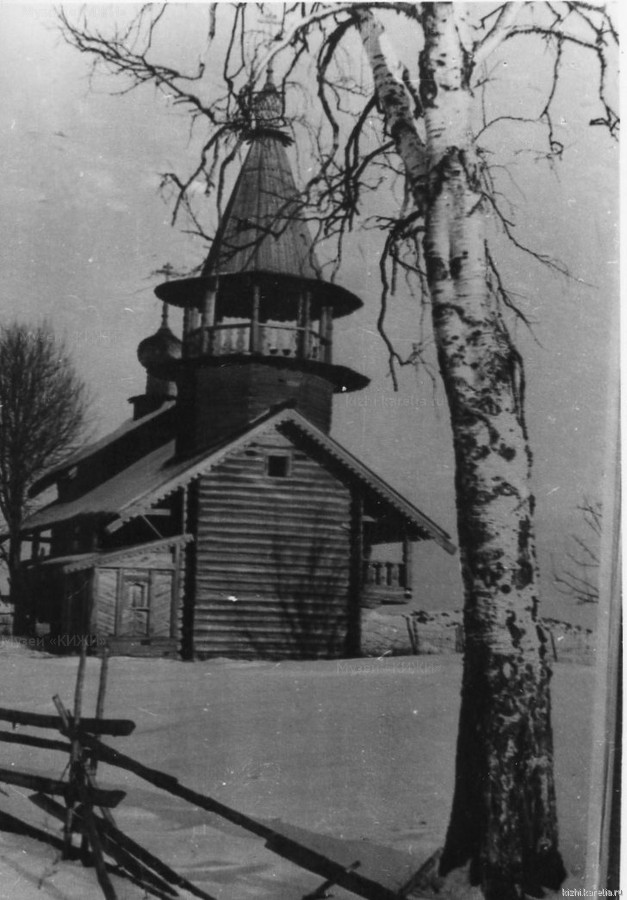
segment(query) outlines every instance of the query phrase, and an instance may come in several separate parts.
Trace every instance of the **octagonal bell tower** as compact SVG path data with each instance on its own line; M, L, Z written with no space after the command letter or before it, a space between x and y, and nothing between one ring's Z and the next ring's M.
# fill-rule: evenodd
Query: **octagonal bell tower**
M250 146L200 277L168 281L158 286L155 292L163 302L183 308L183 333L180 359L155 364L153 375L163 380L176 379L181 420L178 453L184 455L195 453L282 402L291 400L298 410L326 432L330 429L333 393L365 388L369 379L333 360L333 320L352 313L363 305L353 293L321 279L311 236L303 214L286 149L292 140L283 127L281 98L270 77L254 100L255 122L247 137Z

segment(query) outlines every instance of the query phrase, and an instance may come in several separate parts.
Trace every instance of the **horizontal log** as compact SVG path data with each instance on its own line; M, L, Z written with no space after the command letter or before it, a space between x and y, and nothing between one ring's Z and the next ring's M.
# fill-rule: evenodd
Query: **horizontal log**
M261 518L274 530L285 533L291 521L301 521L310 529L315 532L327 529L337 529L343 524L348 524L350 517L349 503L327 502L323 497L297 496L288 504L275 497L268 497L266 502L260 502L256 493L257 501L251 496L242 501L240 505L232 505L226 501L220 503L209 497L199 499L201 521L216 526L227 524L231 529L238 523L258 524Z
M347 616L332 617L328 615L320 616L313 616L309 614L305 617L278 614L270 616L237 613L232 610L208 612L203 615L195 615L194 622L196 626L205 625L209 627L220 629L260 629L282 633L286 630L290 632L296 627L300 630L309 633L327 633L333 628L338 628L347 625Z
M199 587L206 587L213 599L225 601L233 595L233 588L242 593L242 601L276 602L274 603L323 604L336 605L341 601L337 594L345 593L348 586L348 578L308 579L302 575L290 582L285 579L279 579L268 577L261 577L259 572L240 572L235 586L229 573L222 573L213 566L199 574L197 581ZM331 593L329 587L338 588Z
M10 769L0 768L0 782L28 789L47 794L57 795L65 797L70 787L69 784L44 776L21 772ZM115 808L126 797L126 792L121 790L109 790L98 788L88 788L87 792L90 802L102 807Z
M200 527L212 530L229 535L235 534L237 530L245 527L250 529L253 533L261 531L285 540L298 539L306 534L295 535L289 531L295 523L318 541L326 536L332 537L346 533L342 526L348 523L348 512L342 508L325 511L324 517L304 515L302 507L295 506L287 510L280 508L281 519L274 518L268 506L258 508L250 508L237 512L225 506L223 510L201 510L199 521ZM220 531L226 523L227 527L225 532Z
M206 619L201 622L196 622L194 626L194 634L199 638L207 639L215 637L216 642L227 642L231 640L269 642L283 645L294 644L300 646L307 643L317 646L327 644L335 638L336 642L345 635L347 623L334 623L331 628L324 630L314 630L303 627L268 628L249 626L236 623L221 623Z
M196 558L207 567L212 575L221 574L222 580L228 582L237 573L258 575L260 581L268 585L273 585L277 591L284 585L293 584L297 586L323 589L325 585L348 581L349 564L346 555L340 554L312 561L305 555L288 554L278 557L274 555L271 547L263 548L243 547L239 552L234 544L227 547L207 549L202 548Z
M197 605L207 609L240 610L268 614L290 612L301 614L309 613L324 615L341 615L346 613L346 596L335 596L323 591L306 592L303 586L285 596L274 585L274 590L263 583L259 587L239 585L236 594L226 593L218 588L211 588L207 585L199 585ZM236 600L231 599L235 595Z
M348 564L345 559L340 558L310 565L304 560L268 560L268 553L262 552L238 554L234 549L228 552L198 553L197 559L210 578L220 577L222 582L229 584L239 575L256 577L261 584L278 592L285 588L307 588L310 592L317 593L328 590L336 585L348 583Z
M195 636L195 654L199 657L204 653L223 657L232 655L237 657L256 658L261 654L268 658L304 659L324 658L339 658L344 655L344 641L338 641L313 644L299 643L251 641L237 641L234 636L230 641L214 641L209 634Z
M304 644L310 644L314 646L328 643L333 634L333 630L315 631L305 628L300 630L287 628L282 629L259 626L253 629L252 625L248 628L237 624L230 625L207 622L204 629L195 626L194 632L200 637L203 633L215 637L216 643L222 641L227 642L235 638L252 642L267 642L281 644L294 644L300 646Z
M347 615L348 599L343 591L332 603L322 601L307 595L301 603L291 595L289 604L278 597L276 592L260 591L258 597L250 600L246 597L241 597L242 585L221 586L208 583L197 585L197 613L208 614L214 610L228 612L233 615L290 615L296 617L303 617L309 614L337 618L342 618ZM227 596L235 596L236 600L227 600ZM247 586L246 593L251 592ZM328 598L329 594L324 595Z
M223 594L216 596L219 591L199 592L199 596L196 606L196 612L201 614L212 612L239 613L244 616L249 613L267 616L291 614L296 615L303 615L332 616L340 618L346 615L346 599L342 597L330 602L326 593L326 599L309 597L301 600L290 597L288 601L276 596L276 592L256 592L248 591L243 595L238 591L237 600L229 600Z
M128 736L135 730L135 724L132 720L120 719L109 719L81 718L78 728L79 734L86 732L92 734L114 736ZM12 726L21 725L56 729L63 732L63 723L59 716L35 713L5 708L0 708L0 720L11 722Z
M342 514L338 514L337 521L316 522L307 520L295 512L291 515L283 514L281 527L269 519L268 510L261 510L257 513L235 517L226 509L215 521L207 516L201 516L199 523L199 535L201 539L212 537L218 540L228 542L240 537L246 540L263 540L276 546L318 548L325 547L329 548L348 546L348 531L341 525L347 520ZM224 528L224 519L229 516L229 526Z
M233 604L231 597L235 595L244 602L251 602L285 604L296 604L300 606L325 604L333 606L342 603L345 599L349 583L347 578L342 575L338 576L331 571L324 573L320 572L313 577L304 573L298 573L291 577L282 574L278 577L273 577L272 573L259 571L260 567L252 565L241 565L221 572L216 561L209 563L205 561L203 570L197 580L197 587L210 591L209 596L218 601L227 601Z
M263 510L276 524L280 524L283 510L295 509L302 517L323 523L332 514L348 515L350 507L348 495L337 494L334 488L317 489L313 486L307 487L304 483L301 490L293 490L288 493L277 491L263 491L256 482L246 486L225 483L220 492L201 492L199 499L202 505L207 505L207 513L213 516L223 515L227 510L233 515L246 515L253 511L257 513ZM232 496L234 503L233 507L225 500Z
M57 750L63 752L70 752L72 744L61 741L24 734L20 732L4 732L0 731L0 743L10 743L36 747L46 749Z
M197 653L208 652L227 657L233 654L238 656L243 653L247 656L252 656L256 653L267 657L272 656L296 659L303 658L329 658L344 655L345 635L340 639L312 642L300 641L273 640L258 638L242 639L236 634L231 635L226 639L216 639L208 632L194 635L195 639L194 648Z
M320 615L312 615L307 612L299 613L291 610L272 613L265 615L262 609L242 611L234 604L235 608L212 610L211 605L195 610L194 624L201 627L204 623L207 627L249 629L256 627L280 633L289 632L323 634L334 628L338 628L347 624L348 620L345 610L328 611Z
M145 886L150 885L169 897L178 897L178 893L171 887L169 882L161 878L128 852L103 833L102 824L106 821L95 815L94 819L99 832L104 852L127 871L132 877L141 882ZM66 814L65 807L43 794L34 794L29 796L29 800L36 806L64 823ZM78 807L73 814L80 825L85 825L82 813L82 808Z
M231 504L231 494L209 495L201 496L201 502L207 506L202 510L204 519L209 521L229 515L226 522L238 521L243 518L258 521L258 515L265 515L277 529L285 526L285 516L293 516L307 522L313 527L328 527L341 517L343 522L350 511L348 499L323 496L314 497L310 491L301 495L291 496L290 500L280 500L275 497L269 497L264 500L259 498L259 493L251 488L245 493L234 496Z
M279 566L279 572L272 572L262 561L254 560L247 561L237 560L234 553L232 561L224 561L222 572L219 567L221 556L211 560L199 553L197 558L210 568L203 574L213 579L219 576L222 583L231 583L239 576L248 576L248 580L254 585L254 579L277 592L293 588L307 589L313 593L319 593L338 584L344 585L348 583L345 567L317 566L314 572L308 567Z
M260 488L267 491L273 491L274 483L266 480L264 471L258 460L252 462L250 456L248 460L232 458L228 462L222 462L220 474L223 481L236 484L257 483L261 481ZM336 488L342 486L340 481L328 473L328 471L315 463L307 466L307 460L297 460L290 474L285 477L289 479L289 483L306 487L312 477L321 485L328 485ZM210 473L201 478L201 484L205 487L215 489L220 483L214 474ZM267 448L270 453L276 452L276 448Z
M336 481L317 477L316 470L302 471L295 475L292 469L292 474L282 478L268 479L264 472L222 472L220 481L214 479L211 483L205 482L200 489L200 496L211 496L217 499L225 497L225 491L233 490L238 498L255 491L255 501L260 502L267 497L276 495L288 503L293 495L306 496L310 487L313 493L327 497L336 502L343 500L349 501L349 490Z
M215 814L264 839L270 850L306 869L327 878L367 900L398 900L396 893L354 871L348 871L341 865L293 840L281 834L267 825L233 809L222 803L199 793L181 784L175 777L151 768L103 744L96 738L86 736L85 743L94 753L100 761L129 771L148 782L200 808Z
M205 527L199 530L198 539L200 547L213 547L215 542L226 550L240 546L245 549L270 551L277 556L304 556L306 560L315 560L329 556L345 560L349 559L349 543L345 531L332 532L324 531L319 534L303 533L308 530L307 524L295 519L291 523L292 531L301 532L296 534L279 534L268 525L264 528L259 522L238 522L237 526L231 530L221 530L219 525L212 526L207 523L203 523Z
M341 595L330 600L328 592L320 596L290 594L290 598L284 598L268 589L254 591L248 587L237 586L235 594L213 587L208 584L198 585L197 596L197 610L202 613L214 610L229 611L234 615L238 610L242 614L248 613L269 615L276 614L313 615L341 617L347 614L347 597ZM228 596L236 596L235 600L229 600Z
M196 593L198 605L207 609L216 608L228 608L227 603L232 610L245 608L243 604L251 604L250 610L260 612L267 608L269 613L274 608L278 611L292 611L296 614L303 615L309 611L337 615L345 613L348 606L348 592L346 586L342 585L336 590L322 590L319 586L314 590L306 590L302 585L279 590L271 585L243 577L236 582L226 582L217 578L204 578L196 583Z
M284 645L302 646L306 644L317 647L322 645L326 646L339 633L343 638L347 626L336 626L332 629L315 631L304 629L274 629L252 626L242 627L234 623L213 623L209 621L202 624L197 624L194 629L194 634L199 638L211 639L215 638L216 643L234 640L263 643L274 643Z
M47 843L61 851L63 847L63 843L61 839L55 835L51 834L44 830L31 825L12 815L0 810L0 831L5 831L29 837L42 842Z

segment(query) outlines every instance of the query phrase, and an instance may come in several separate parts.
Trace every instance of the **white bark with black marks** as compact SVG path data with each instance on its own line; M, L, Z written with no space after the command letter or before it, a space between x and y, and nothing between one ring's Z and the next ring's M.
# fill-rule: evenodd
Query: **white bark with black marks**
M420 60L421 90L426 126L429 167L429 199L424 246L440 369L449 402L455 450L459 541L465 594L466 645L453 812L439 870L442 876L469 863L470 883L480 885L487 900L507 900L561 885L565 873L558 849L546 639L539 625L531 484L531 460L524 417L522 364L488 286L485 241L487 206L482 195L478 161L473 144L470 124L472 57L463 41L463 12L458 5L432 4L423 10L425 44Z
M480 165L471 130L473 58L463 4L427 4L421 13L425 43L420 59L420 97L427 144L421 139L405 88L383 38L383 30L371 11L359 14L360 34L372 68L378 105L401 158L417 206L426 210L424 249L439 365L449 404L455 449L459 539L465 595L466 649L453 813L440 865L441 877L469 865L469 883L480 886L487 900L507 900L545 886L557 888L566 874L558 851L546 639L538 622L535 548L532 527L531 458L525 425L522 364L489 286L485 241L490 209L481 190Z

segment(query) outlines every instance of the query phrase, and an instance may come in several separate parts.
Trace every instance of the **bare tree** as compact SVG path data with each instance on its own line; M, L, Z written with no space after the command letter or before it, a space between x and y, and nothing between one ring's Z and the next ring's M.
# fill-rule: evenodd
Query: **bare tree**
M449 405L455 453L458 530L465 599L466 645L452 815L434 883L442 891L456 869L489 900L510 900L560 886L565 874L559 849L555 800L547 638L539 622L530 453L525 417L524 363L512 337L512 321L527 321L505 286L495 249L504 236L532 261L566 274L563 266L544 252L524 245L514 230L512 205L507 201L510 174L499 151L505 143L556 166L564 152L555 111L561 74L576 54L585 55L597 83L598 112L590 123L617 137L618 121L612 99L617 33L604 7L586 2L502 3L346 3L209 5L196 64L174 65L165 36L168 6L145 5L111 35L61 14L65 39L91 58L94 68L122 77L125 91L151 84L168 97L173 107L187 109L199 155L188 172L164 172L162 187L172 191L173 222L186 214L191 232L211 241L205 213L207 193L221 206L224 186L254 124L254 96L273 67L304 171L313 173L303 188L301 216L308 218L320 244L334 247L329 278L341 263L345 235L356 225L380 231L382 292L379 326L390 353L390 369L424 360L424 349L432 339ZM410 356L403 358L385 333L385 315L390 298L403 290L421 298L417 319L421 332ZM516 44L528 49L535 43L551 64L539 72L522 113L520 81L508 91L506 66L493 66L494 53ZM400 33L402 54L394 49Z
M24 627L27 614L20 576L22 528L29 506L29 491L34 482L44 471L60 462L73 451L84 434L88 401L86 389L74 369L68 350L47 324L31 327L17 322L0 329L0 511L6 523L6 539L0 545L0 553L8 568L12 601L15 605L16 627Z
M584 498L584 502L576 508L581 512L585 529L585 535L574 533L569 536L569 544L566 554L567 563L553 574L553 581L560 593L570 597L580 603L596 603L599 599L598 571L600 564L600 546L602 526L602 502Z

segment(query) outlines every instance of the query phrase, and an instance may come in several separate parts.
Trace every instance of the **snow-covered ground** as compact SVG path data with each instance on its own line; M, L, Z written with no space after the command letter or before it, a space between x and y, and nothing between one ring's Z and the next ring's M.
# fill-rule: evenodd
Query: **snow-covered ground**
M349 865L360 859L361 871L390 886L402 884L443 841L452 794L461 661L457 655L370 660L309 662L240 662L224 660L197 663L117 657L110 661L106 715L133 718L138 726L130 737L105 740L125 753L149 765L175 775L184 784L277 827ZM194 808L121 770L101 765L98 778L103 787L123 787L129 795L114 813L119 827L219 900L297 900L324 880L300 869L269 851L261 840L211 814ZM556 766L562 849L570 875L567 887L588 887L584 875L594 669L586 666L556 664L553 693ZM7 900L84 900L101 896L93 871L77 863L59 862L56 849L32 839L0 832L0 897ZM52 658L6 641L0 648L4 706L53 713L51 698L56 692L71 706L78 659ZM60 777L65 761L61 754L0 743L0 764ZM26 790L1 785L3 809L57 835L61 826L29 802ZM88 659L83 714L93 714L100 662ZM143 891L123 878L112 876L120 899L143 898ZM344 900L355 895L333 887L333 897Z

